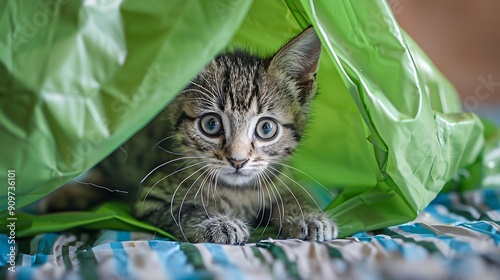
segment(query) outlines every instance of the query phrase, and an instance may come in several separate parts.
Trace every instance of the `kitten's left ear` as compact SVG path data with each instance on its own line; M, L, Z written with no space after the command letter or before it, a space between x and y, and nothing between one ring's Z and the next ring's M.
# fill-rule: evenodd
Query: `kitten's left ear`
M297 79L300 83L305 85L314 81L314 77L318 67L318 62L321 50L321 43L313 28L314 27L309 27L285 45L272 59L270 64L270 68L275 68L280 69L290 75Z

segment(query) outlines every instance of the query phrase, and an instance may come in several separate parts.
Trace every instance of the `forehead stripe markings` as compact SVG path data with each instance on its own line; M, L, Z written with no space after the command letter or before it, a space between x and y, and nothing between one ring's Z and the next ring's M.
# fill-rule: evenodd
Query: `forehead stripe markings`
M226 90L228 91L224 93L229 96L231 107L232 108L234 109L235 108L235 104L232 92L231 82L230 77L231 79L230 67L231 69L230 62L226 60L225 59L225 64L226 70L225 68L224 83L224 90Z
M247 106L245 107L249 108L251 107L253 100L257 98L259 93L259 86L258 81L259 77L258 73L258 69L256 66L256 69L254 71L253 80L253 84L251 94L247 102Z

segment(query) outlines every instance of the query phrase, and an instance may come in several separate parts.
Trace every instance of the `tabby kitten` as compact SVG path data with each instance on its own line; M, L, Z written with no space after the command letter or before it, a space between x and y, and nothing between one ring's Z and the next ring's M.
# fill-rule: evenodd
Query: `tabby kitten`
M321 48L321 44L313 28L308 28L289 42L272 57L263 59L241 52L220 55L212 60L166 108L160 115L109 157L95 168L100 172L101 185L118 188L140 180L141 189L135 204L135 216L173 234L186 241L228 244L245 244L250 234L250 227L271 224L279 229L280 237L322 241L336 239L337 229L333 222L323 214L310 198L306 190L294 188L299 184L282 170L283 163L295 150L304 131L309 114L311 102L316 92L316 74ZM133 177L137 174L138 166L151 171L147 176Z

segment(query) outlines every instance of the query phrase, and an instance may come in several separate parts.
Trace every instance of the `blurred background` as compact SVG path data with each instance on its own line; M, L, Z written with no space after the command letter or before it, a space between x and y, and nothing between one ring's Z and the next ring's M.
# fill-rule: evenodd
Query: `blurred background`
M494 0L482 0L478 1L464 0L387 0L391 7L399 23L423 49L445 76L454 84L461 96L464 110L476 112L480 116L492 119L500 126L500 1Z

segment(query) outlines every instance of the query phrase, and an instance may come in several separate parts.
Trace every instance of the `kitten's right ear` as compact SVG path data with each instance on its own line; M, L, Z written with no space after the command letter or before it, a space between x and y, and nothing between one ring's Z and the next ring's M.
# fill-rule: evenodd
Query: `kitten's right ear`
M272 59L270 65L270 69L276 68L281 70L292 76L302 83L306 84L314 80L314 75L317 71L318 67L319 58L321 50L321 43L312 26L310 27L288 42Z

